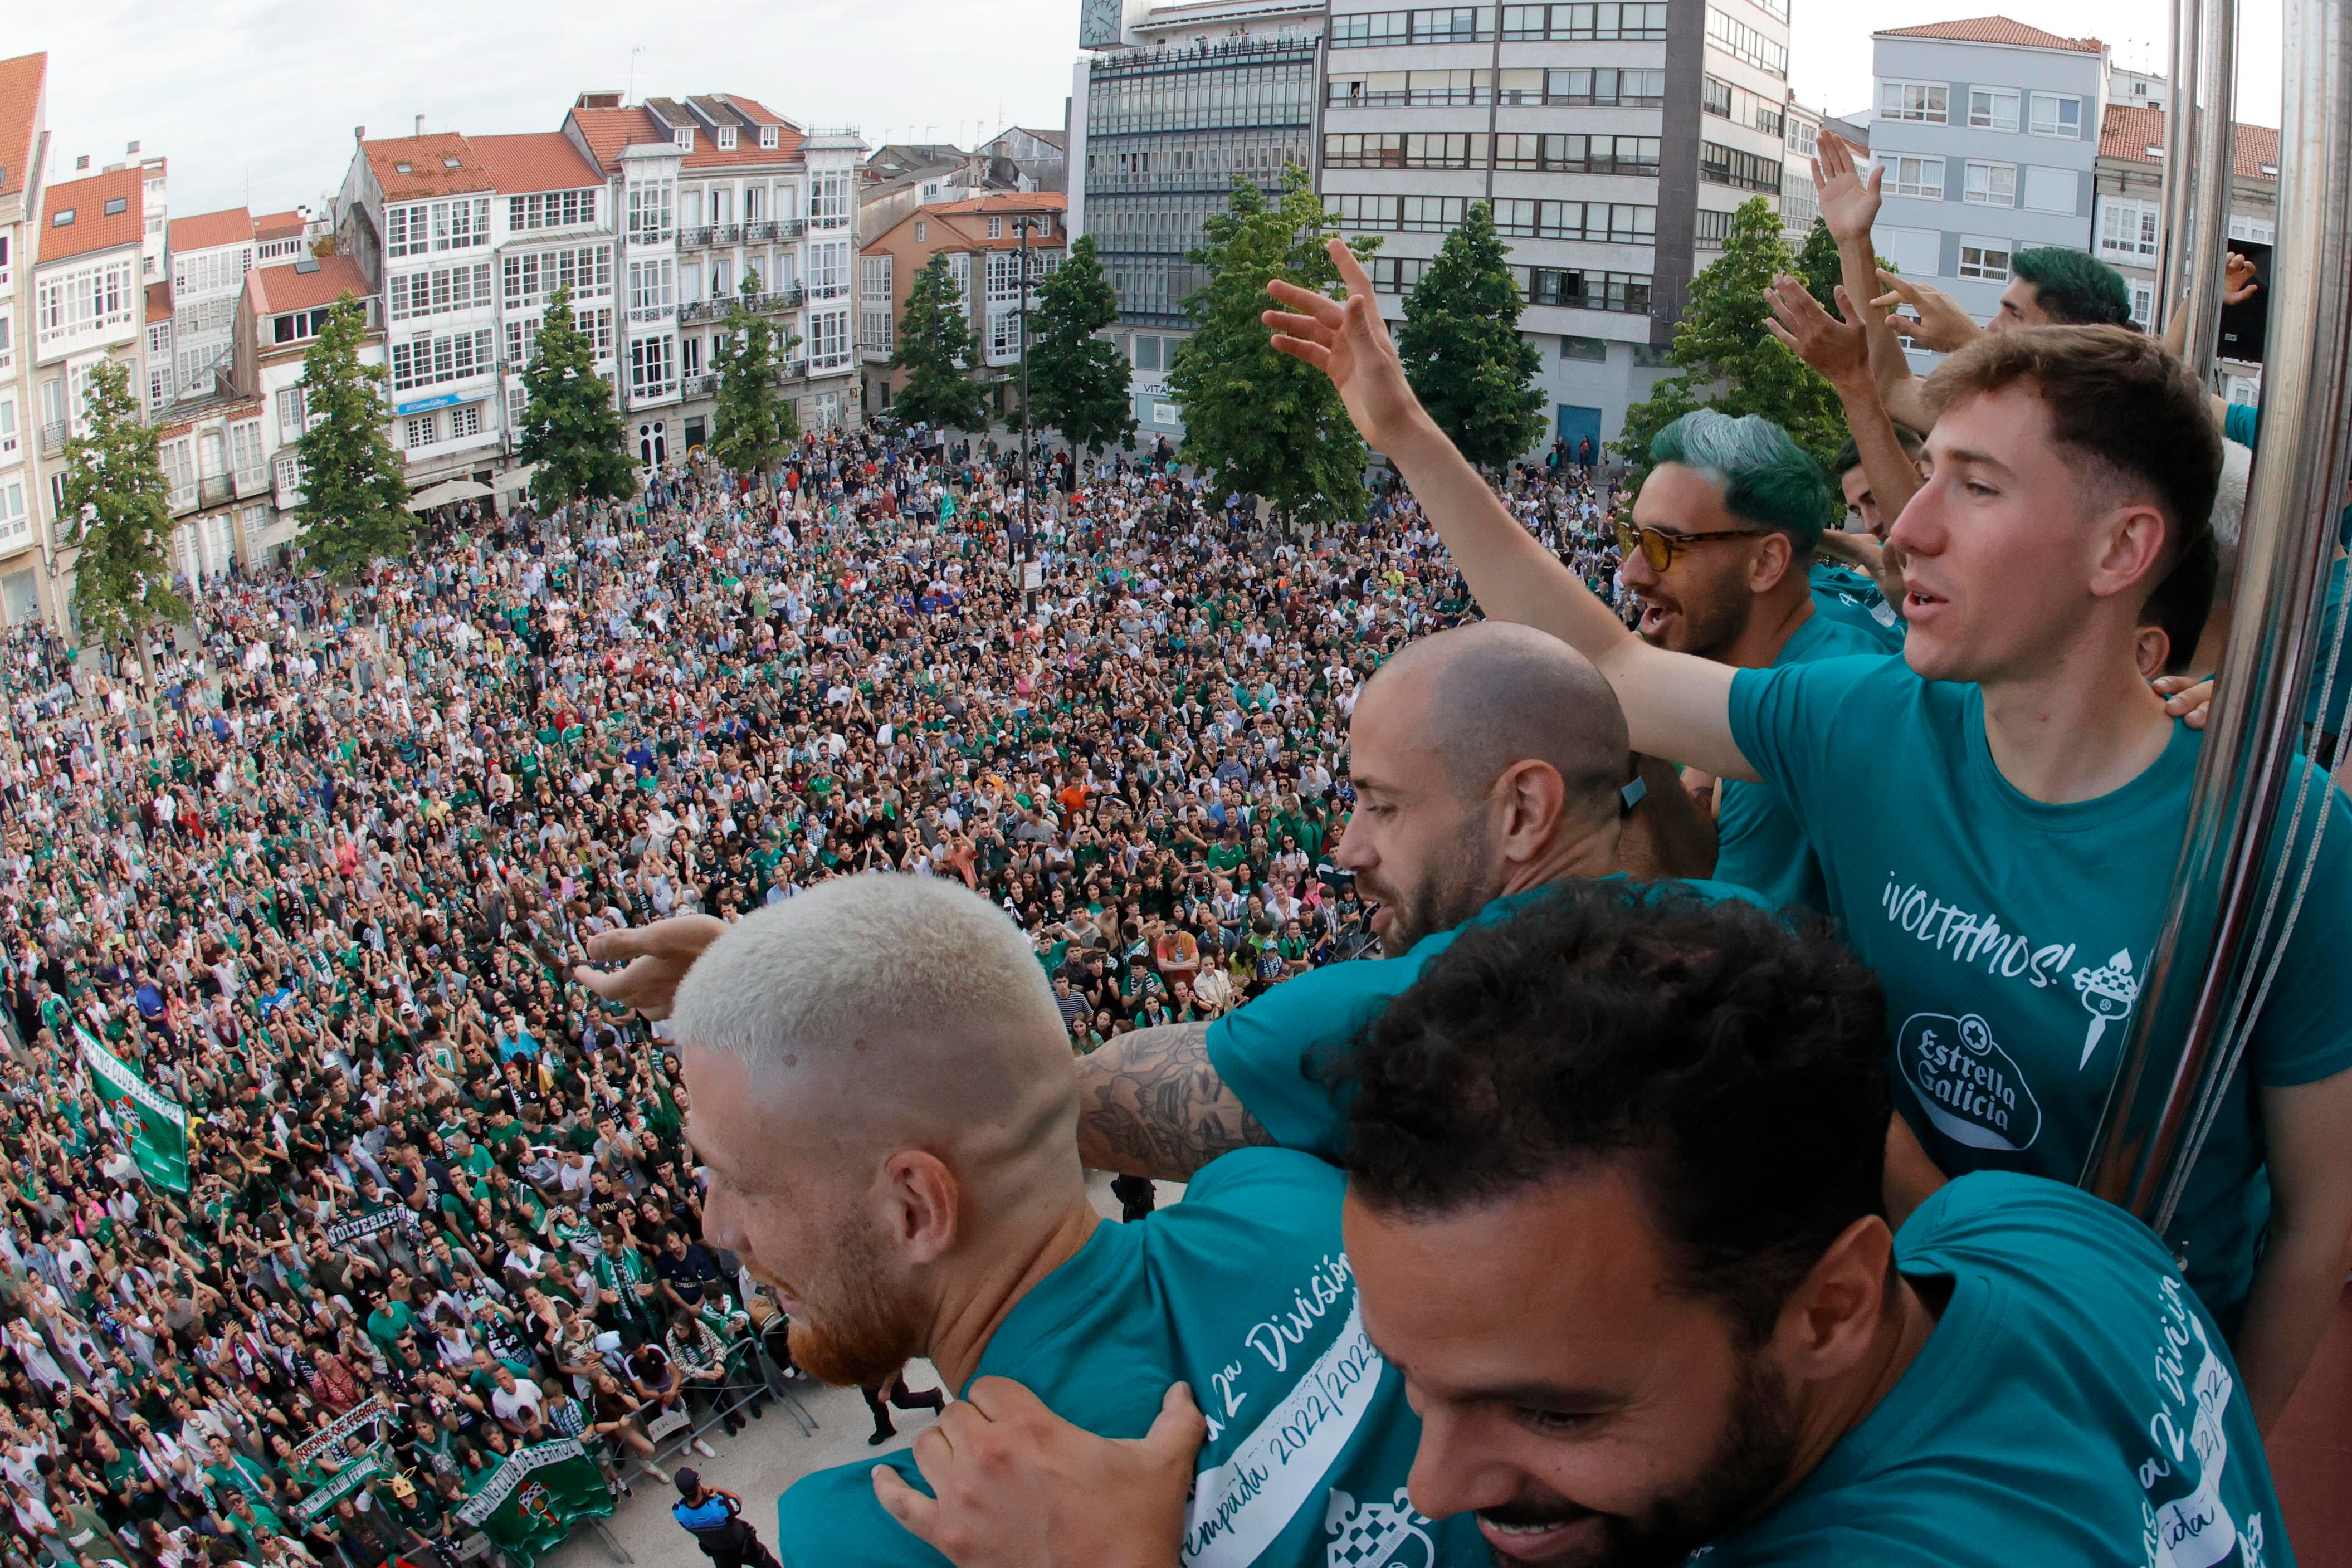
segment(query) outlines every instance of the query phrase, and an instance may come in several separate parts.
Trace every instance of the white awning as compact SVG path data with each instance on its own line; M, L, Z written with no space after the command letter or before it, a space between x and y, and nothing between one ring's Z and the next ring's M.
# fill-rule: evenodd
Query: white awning
M461 500L490 497L494 494L488 487L469 479L451 479L431 486L414 497L407 504L407 509L414 513L420 513L436 507Z

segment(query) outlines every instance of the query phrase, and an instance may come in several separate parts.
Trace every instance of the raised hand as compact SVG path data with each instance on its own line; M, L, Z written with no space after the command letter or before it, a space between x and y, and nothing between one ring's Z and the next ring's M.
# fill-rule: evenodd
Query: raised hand
M1360 434L1376 450L1388 451L1423 413L1380 311L1369 275L1343 240L1334 236L1328 248L1348 291L1344 302L1280 278L1268 282L1268 293L1286 308L1265 310L1261 319L1273 330L1272 346L1324 371L1331 380Z
M627 960L624 968L608 974L582 965L574 969L574 978L602 998L631 1008L651 1020L668 1018L677 987L696 959L728 928L725 922L708 915L677 915L647 925L610 930L591 936L587 946L590 957L596 961Z
M1764 292L1772 318L1764 324L1773 337L1835 387L1870 385L1867 332L1842 284L1833 290L1843 319L1826 312L1798 277L1780 273Z
M2226 254L2222 298L2225 305L2237 305L2251 298L2262 286L2256 281L2257 268L2251 259L2240 253L2232 251Z
M1820 133L1811 167L1820 214L1834 238L1842 244L1853 239L1867 240L1880 207L1885 165L1876 166L1864 177L1855 161L1853 148L1835 134Z
M1877 270L1877 278L1889 291L1872 299L1873 306L1890 310L1898 305L1911 306L1916 317L1890 317L1891 321L1924 347L1938 352L1952 352L1973 339L1981 329L1949 295L1932 285L1912 281L1882 268Z

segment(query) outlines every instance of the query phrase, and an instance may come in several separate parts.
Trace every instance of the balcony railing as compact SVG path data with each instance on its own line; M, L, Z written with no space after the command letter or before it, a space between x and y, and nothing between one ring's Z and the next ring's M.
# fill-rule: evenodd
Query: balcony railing
M799 308L804 301L804 292L798 285L782 289L767 292L755 296L752 308L762 314L788 311Z
M704 248L713 244L716 228L712 225L699 225L693 227L681 227L677 233L677 244L681 248Z
M681 382L681 391L684 397L693 398L714 394L719 379L716 374L706 374L686 376Z
M65 422L55 422L43 424L40 429L39 441L41 455L45 457L55 457L60 454L68 438L68 427Z
M731 246L740 242L741 233L740 226L731 223L715 225L712 243L720 246Z
M681 322L687 322L716 319L727 313L730 302L723 299L708 299L689 302L679 307L677 314Z
M236 491L233 476L226 474L202 476L199 482L200 504L206 507L221 504L234 498Z

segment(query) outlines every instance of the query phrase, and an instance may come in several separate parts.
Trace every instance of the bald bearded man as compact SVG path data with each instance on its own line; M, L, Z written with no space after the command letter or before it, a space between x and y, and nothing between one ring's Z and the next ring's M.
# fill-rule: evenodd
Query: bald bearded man
M1535 892L1564 880L1616 878L1629 748L1626 723L1612 689L1590 663L1561 641L1521 625L1483 621L1433 634L1403 648L1364 687L1351 718L1349 775L1357 798L1336 855L1377 909L1371 921L1388 957L1311 969L1218 1019L1134 1030L1078 1061L1083 1103L1078 1147L1087 1166L1181 1180L1223 1153L1268 1143L1337 1158L1342 1145L1342 1113L1321 1080L1329 1061L1470 922L1501 917ZM1679 882L1705 898L1759 901L1749 891L1717 882Z
M1341 1176L1314 1157L1281 1150L1249 1150L1195 1180L1184 1203L1128 1226L1101 1221L1089 1204L1075 1137L1079 1101L1055 1000L1022 934L1002 911L953 881L864 874L830 881L722 930L676 983L672 1028L692 1096L688 1133L711 1173L705 1234L740 1255L790 1315L793 1360L835 1385L873 1385L919 1355L984 1413L997 1376L1025 1384L1056 1414L1093 1433L1181 1456L1206 1428L1183 1534L1189 1563L1317 1568L1361 1540L1418 1537L1428 1561L1458 1561L1479 1550L1468 1520L1440 1525L1412 1512L1403 1492L1419 1431L1396 1375L1365 1338L1340 1239ZM954 1412L879 1474L862 1462L803 1478L779 1501L779 1553L787 1564L938 1564L942 1559L883 1511L877 1486L904 1487L953 1430ZM678 950L668 933L598 948L643 965L599 986L658 1011ZM1169 1386L1179 1380L1202 1392L1206 1420Z

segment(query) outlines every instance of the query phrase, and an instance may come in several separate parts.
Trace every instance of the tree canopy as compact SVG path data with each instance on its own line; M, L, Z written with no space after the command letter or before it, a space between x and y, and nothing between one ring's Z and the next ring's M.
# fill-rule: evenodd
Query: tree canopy
M347 292L330 309L316 341L306 353L302 383L308 426L298 441L303 499L297 512L306 559L334 580L348 580L376 559L405 555L414 529L404 465L385 432L391 415L383 394L383 368L363 364L359 356L368 330L365 307Z
M594 344L574 319L570 286L560 286L549 299L540 323L530 360L523 373L527 400L519 451L524 462L537 465L529 486L533 503L544 513L579 498L616 499L632 494L635 486L635 467L626 452L626 434L610 383L594 371Z
M1545 393L1532 382L1541 365L1538 350L1517 329L1524 301L1486 203L1471 203L1462 224L1446 235L1438 254L1405 301L1396 342L1410 382L1430 416L1473 464L1497 469L1526 453L1544 429Z
M777 368L782 356L800 340L782 332L751 307L761 287L757 271L747 267L740 287L740 299L726 319L724 338L714 361L719 381L711 451L730 469L745 474L771 472L790 452L800 435L791 402L778 389Z
M893 399L892 411L908 423L925 423L942 429L985 431L989 419L984 393L967 373L975 357L975 341L968 321L965 294L950 270L948 253L940 250L916 277L898 323L891 369L907 371L907 380Z
M1064 264L1039 285L1029 350L1029 371L1033 415L1061 433L1071 447L1097 455L1112 444L1132 451L1135 429L1127 361L1118 345L1096 335L1117 321L1118 298L1100 264L1095 237L1087 235L1075 241Z
M62 450L63 509L70 543L79 549L75 562L75 605L82 633L100 646L133 646L146 668L145 630L156 620L186 621L190 607L172 585L170 486L160 462L157 429L144 422L130 388L129 371L120 361L101 360L90 371L79 433Z

